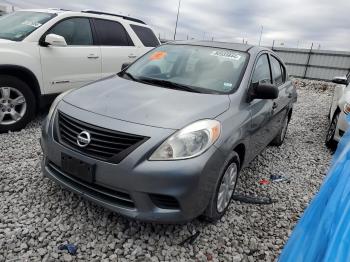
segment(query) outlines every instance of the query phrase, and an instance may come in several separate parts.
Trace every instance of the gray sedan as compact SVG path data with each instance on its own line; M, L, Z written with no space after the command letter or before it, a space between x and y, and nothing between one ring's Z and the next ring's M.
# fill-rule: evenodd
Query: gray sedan
M191 42L167 43L152 50L130 65L124 65L122 71L116 75L63 94L56 99L43 125L41 142L44 154L42 168L44 176L87 199L123 215L140 220L164 223L177 223L189 221L201 215L209 221L215 221L223 215L229 206L241 170L269 144L278 146L283 143L296 98L296 91L288 77L285 65L277 55L268 49L247 45L216 42Z

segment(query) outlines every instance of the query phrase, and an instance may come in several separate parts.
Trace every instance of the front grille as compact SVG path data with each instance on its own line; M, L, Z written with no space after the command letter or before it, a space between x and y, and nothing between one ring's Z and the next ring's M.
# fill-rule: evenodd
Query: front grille
M63 173L60 167L49 161L47 165L52 174L60 180L76 189L85 193L93 197L102 201L107 202L128 208L135 208L135 205L130 195L124 192L113 190L94 184L87 183L79 179L71 177L67 174Z
M63 144L90 157L109 162L118 163L134 150L148 139L148 137L125 133L106 129L83 122L67 115L59 111L58 117L59 141ZM77 137L82 131L87 131L91 136L91 141L88 146L83 148L77 145Z
M174 197L165 195L154 194L150 194L150 197L153 203L157 206L164 209L180 209L179 203Z

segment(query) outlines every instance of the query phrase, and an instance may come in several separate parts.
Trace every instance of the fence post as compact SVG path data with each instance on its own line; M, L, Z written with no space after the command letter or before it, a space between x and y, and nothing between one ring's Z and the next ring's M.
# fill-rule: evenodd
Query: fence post
M307 72L309 65L312 53L313 46L313 42L312 44L308 55L307 64L306 62L305 69L303 79L305 79L307 74Z

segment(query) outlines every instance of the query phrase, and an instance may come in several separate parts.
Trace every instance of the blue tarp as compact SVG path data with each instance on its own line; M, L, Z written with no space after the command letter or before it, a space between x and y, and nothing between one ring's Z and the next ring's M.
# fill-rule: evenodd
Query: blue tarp
M305 261L309 262L328 261L350 261L350 130L342 139L334 156L332 167L319 192L306 210L293 231L290 238L285 246L279 259L280 262L298 262Z

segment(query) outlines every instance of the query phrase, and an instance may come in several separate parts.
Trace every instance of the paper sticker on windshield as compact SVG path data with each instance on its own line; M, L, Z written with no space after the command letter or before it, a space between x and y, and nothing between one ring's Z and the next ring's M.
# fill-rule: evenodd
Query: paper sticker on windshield
M242 56L235 52L234 52L227 50L216 50L218 51L214 51L209 55L216 56L226 58L234 60L239 60Z
M43 24L35 22L27 20L21 23L23 24L21 25L25 25L37 28L41 26Z
M156 60L160 60L166 57L167 53L163 51L158 51L154 53L150 56L150 58L149 59L153 61Z
M231 90L232 86L232 83L225 82L224 85L224 89L227 90Z

